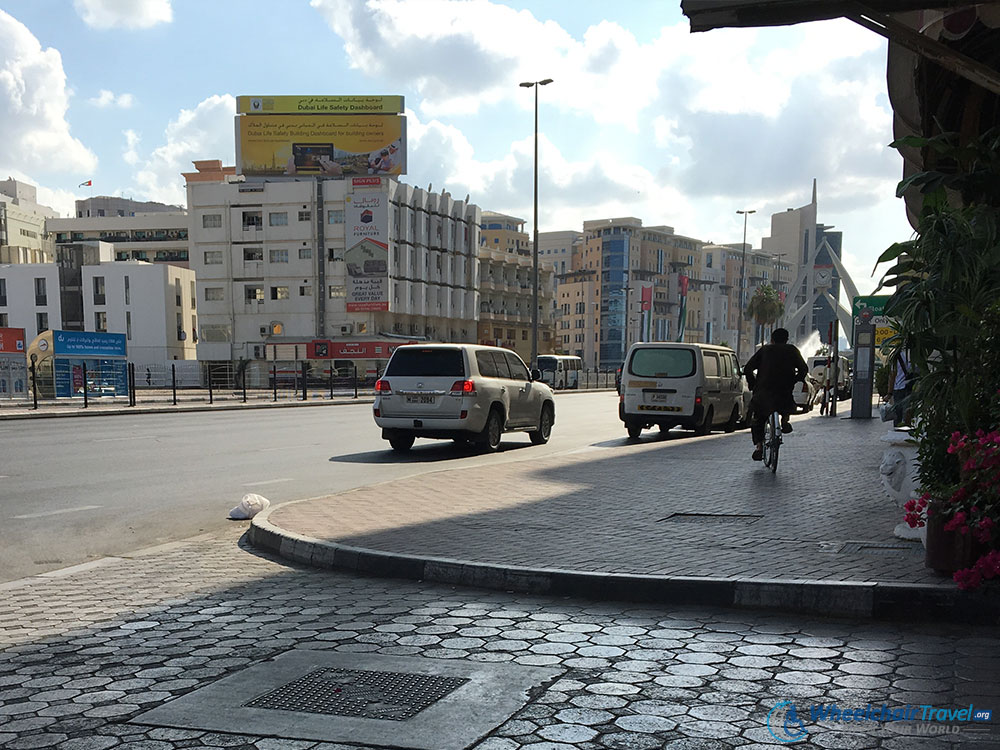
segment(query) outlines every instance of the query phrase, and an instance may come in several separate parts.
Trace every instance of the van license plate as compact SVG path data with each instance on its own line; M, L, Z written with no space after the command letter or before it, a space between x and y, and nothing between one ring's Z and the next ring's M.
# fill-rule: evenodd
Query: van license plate
M649 400L654 403L665 403L669 402L669 395L661 393L654 393L649 395Z
M431 404L435 403L435 397L430 395L420 395L416 396L406 396L407 403Z

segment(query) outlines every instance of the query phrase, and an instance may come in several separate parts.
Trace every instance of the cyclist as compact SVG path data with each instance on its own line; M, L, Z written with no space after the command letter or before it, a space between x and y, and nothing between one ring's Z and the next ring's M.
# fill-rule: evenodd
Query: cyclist
M744 371L748 384L753 392L750 408L752 414L751 435L755 448L752 458L757 461L763 460L763 444L766 420L776 410L782 415L781 428L783 433L791 433L790 414L796 408L792 393L795 383L805 380L808 370L799 350L788 342L789 334L785 328L777 328L772 332L771 343L763 346L747 361Z

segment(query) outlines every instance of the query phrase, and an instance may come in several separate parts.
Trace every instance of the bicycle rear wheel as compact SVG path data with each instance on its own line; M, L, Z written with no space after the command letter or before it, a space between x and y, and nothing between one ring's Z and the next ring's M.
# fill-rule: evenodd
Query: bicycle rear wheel
M772 473L776 472L781 441L781 431L780 424L781 418L779 412L774 412L769 418L766 423L763 447L764 449L764 465L771 469Z

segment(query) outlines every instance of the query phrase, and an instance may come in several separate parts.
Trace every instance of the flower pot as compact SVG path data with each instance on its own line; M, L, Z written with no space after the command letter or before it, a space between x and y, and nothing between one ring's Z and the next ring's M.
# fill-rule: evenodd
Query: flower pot
M949 520L938 514L933 514L926 519L925 566L943 574L950 574L973 565L986 550L974 537L972 533L962 534L957 531L946 531L944 527Z

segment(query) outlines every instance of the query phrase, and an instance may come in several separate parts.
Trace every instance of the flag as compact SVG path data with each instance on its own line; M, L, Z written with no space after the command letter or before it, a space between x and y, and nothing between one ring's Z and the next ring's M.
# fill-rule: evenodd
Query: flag
M679 342L683 341L686 326L687 300L687 296L689 277L682 275L679 276L680 292L680 305L678 325L678 332L676 340Z
M92 186L92 180L88 180L88 181L82 183L77 187Z

